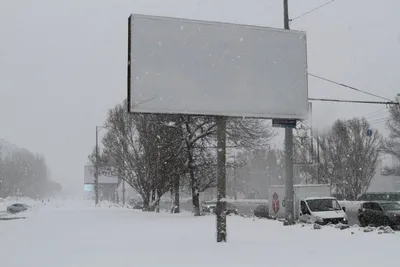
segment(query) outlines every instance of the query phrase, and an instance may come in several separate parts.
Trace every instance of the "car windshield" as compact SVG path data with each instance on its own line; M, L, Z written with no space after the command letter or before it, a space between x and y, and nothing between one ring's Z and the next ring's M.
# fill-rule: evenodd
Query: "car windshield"
M391 201L400 201L400 194L396 193L397 194L391 194L389 198Z
M400 210L400 204L396 202L391 202L393 203L382 203L380 204L384 210L389 211L395 211Z
M339 204L336 199L311 199L306 201L309 207L312 212L325 211L330 211L341 210L341 208Z

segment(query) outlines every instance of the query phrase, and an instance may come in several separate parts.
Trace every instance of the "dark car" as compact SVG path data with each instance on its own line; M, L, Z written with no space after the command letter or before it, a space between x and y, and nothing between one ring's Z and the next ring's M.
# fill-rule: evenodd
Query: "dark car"
M238 215L238 211L236 207L235 205L234 207L234 205L230 203L226 203L226 214L233 214Z
M14 204L7 207L7 212L12 213L16 213L28 210L29 206L25 204L17 203Z
M202 208L203 212L206 212L215 213L216 207L217 202L215 201L209 201L203 203ZM226 203L226 213L227 215L232 214L238 214L238 212L237 207L230 203Z
M143 202L136 202L132 204L133 209L143 209L144 205L143 206Z
M266 205L259 205L259 207L258 205L254 211L254 216L260 218L267 218L269 217L269 213L268 206Z
M360 223L363 227L370 225L381 226L389 226L398 228L400 225L400 204L394 201L370 201L362 203L358 211L358 219Z
M213 213L216 208L216 201L207 201L202 203L202 211L205 212L209 212Z

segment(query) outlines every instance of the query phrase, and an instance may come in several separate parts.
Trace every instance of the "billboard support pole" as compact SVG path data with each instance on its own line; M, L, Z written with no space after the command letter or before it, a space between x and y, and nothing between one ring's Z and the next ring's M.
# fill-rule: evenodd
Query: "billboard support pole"
M294 197L293 186L294 182L293 175L293 129L289 127L285 127L285 148L286 170L285 193L285 205L286 209L285 220L286 218L285 224L292 225L294 222ZM284 18L284 28L288 30L290 29L289 24L289 17L288 0L283 0Z
M217 204L216 208L217 230L217 242L227 242L227 236L226 213L226 151L226 117L220 116L216 116L217 132Z

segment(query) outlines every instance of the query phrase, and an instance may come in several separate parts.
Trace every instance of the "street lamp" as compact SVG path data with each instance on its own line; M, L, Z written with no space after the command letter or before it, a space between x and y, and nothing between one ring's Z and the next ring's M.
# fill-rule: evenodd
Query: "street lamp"
M98 150L98 134L100 130L107 128L106 126L96 126L96 136L95 155L95 182L95 205L97 205L99 201L99 185L98 181L99 171L98 163L99 159Z

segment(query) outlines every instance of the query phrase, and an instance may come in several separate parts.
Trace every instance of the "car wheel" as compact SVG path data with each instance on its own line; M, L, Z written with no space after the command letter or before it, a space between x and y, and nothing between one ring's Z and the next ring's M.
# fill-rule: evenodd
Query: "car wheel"
M391 226L391 225L390 221L388 217L384 217L383 220L383 226Z
M366 227L367 225L367 223L364 217L362 216L360 216L359 219L360 224L362 227Z

